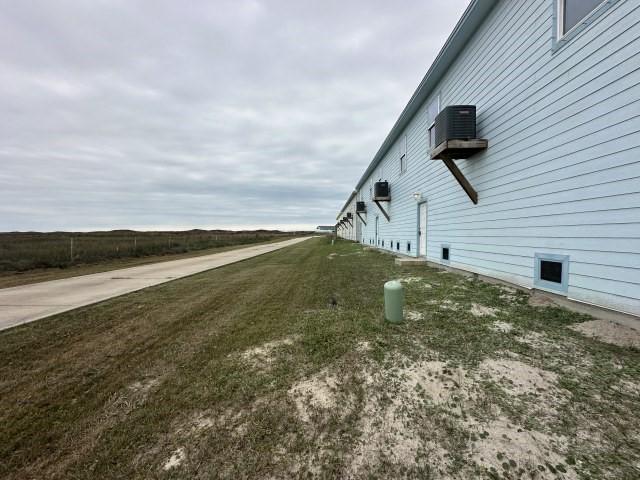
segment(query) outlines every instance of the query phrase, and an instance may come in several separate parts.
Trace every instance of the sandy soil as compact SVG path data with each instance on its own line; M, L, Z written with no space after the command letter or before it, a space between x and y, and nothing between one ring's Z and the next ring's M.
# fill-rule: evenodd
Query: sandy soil
M167 471L179 466L186 458L185 450L182 447L177 449L173 452L171 456L166 462L163 467L163 470Z
M477 303L473 303L470 311L472 315L479 317L486 316L495 316L500 310L496 308L488 307Z
M314 412L330 410L335 405L336 401L337 377L327 371L323 371L311 377L303 380L293 385L288 393L295 403L299 417L305 422L309 422Z
M583 334L590 337L595 338L603 342L625 347L631 347L640 348L640 330L639 330L607 320L593 320L582 323L570 326L570 328Z
M253 366L256 367L268 368L272 365L274 354L280 348L293 345L299 338L295 336L291 336L285 338L264 343L264 344L248 349L241 353L242 358Z
M491 329L498 332L503 333L508 333L512 331L514 327L513 324L506 322L500 321L496 321L491 325Z

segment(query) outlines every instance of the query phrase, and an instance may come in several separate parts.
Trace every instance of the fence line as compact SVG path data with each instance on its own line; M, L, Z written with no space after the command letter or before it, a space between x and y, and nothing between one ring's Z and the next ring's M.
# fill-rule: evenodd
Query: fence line
M40 234L0 234L0 271L23 271L37 268L64 267L78 263L94 263L111 259L169 254L267 241L292 234L288 233L257 232L235 233L144 233L136 232L135 234L99 233L82 233L66 234L62 233Z

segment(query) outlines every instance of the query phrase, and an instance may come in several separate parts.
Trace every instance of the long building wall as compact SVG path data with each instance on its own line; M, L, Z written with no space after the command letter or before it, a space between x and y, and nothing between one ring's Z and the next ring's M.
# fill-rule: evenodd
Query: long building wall
M356 213L356 200L354 196L347 203L343 208L343 209L338 216L337 220L339 221L348 214L351 214L351 219L341 225L337 228L337 236L341 238L354 241L358 241L361 237L362 227L362 223Z
M527 287L534 287L534 255L538 253L569 255L569 298L640 315L640 53L640 2L618 1L562 47L554 48L555 1L551 0L501 0L489 14L370 177L359 188L356 198L367 202L367 225L362 227L358 240L365 244L376 244L375 217L378 217L378 246L412 256L425 254L418 251L418 206L413 194L420 193L427 206L427 259L440 263L442 245L449 245L451 266L506 280ZM430 160L427 130L432 121L427 106L439 95L441 107L452 104L477 105L479 137L489 139L489 149L469 159L455 162L479 194L478 205L473 204L441 161ZM371 181L389 180L393 199L387 206L392 221L387 221L370 198ZM407 171L401 174L399 150L405 134L407 143Z

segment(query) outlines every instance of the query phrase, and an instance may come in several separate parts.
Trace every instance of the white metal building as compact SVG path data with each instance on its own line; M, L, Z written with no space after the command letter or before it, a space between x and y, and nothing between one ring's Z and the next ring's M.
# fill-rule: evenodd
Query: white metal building
M577 300L640 316L640 1L615 0L473 0L338 215L340 236L403 255L424 257L429 261L481 274L530 288L542 289ZM439 145L434 144L433 125L438 113L449 105L474 105L477 113L477 137L488 141L488 147L467 158L450 157L451 169L443 159L431 159ZM388 181L390 200L374 201L375 182ZM356 202L362 202L366 213L356 214ZM351 222L341 220L351 213Z

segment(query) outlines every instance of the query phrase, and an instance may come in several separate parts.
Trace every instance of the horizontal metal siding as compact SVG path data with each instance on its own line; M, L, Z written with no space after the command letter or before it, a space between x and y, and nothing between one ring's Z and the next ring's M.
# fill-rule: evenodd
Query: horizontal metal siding
M406 242L411 242L411 255L416 253L417 206L411 194L420 191L428 203L427 257L439 263L441 243L451 245L451 265L531 287L533 283L533 258L536 251L570 255L569 298L640 314L640 99L640 5L636 2L620 2L562 48L552 54L553 1L500 1L434 90L441 95L441 104L475 104L478 108L479 135L489 139L489 149L471 159L456 162L479 194L479 204L474 206L442 164L428 158L426 101L406 128L408 172L400 174L397 144L389 152L371 177L387 179L391 185L390 223L369 200L368 181L359 195L368 203L367 226L361 230L365 245L374 237L374 215L380 215L380 239L403 242L401 253L406 253Z

